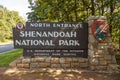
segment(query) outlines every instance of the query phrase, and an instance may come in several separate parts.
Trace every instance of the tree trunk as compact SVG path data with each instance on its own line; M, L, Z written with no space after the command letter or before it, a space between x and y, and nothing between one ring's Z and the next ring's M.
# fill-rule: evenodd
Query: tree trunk
M102 10L102 14L101 14L103 17L104 11L103 1L101 2L102 4L102 8L101 6Z
M94 4L94 0L91 0L91 5L92 3L91 9L92 13L91 11L92 15L95 15L95 11Z
M112 20L113 14L114 9L113 2L112 0L110 3L110 17L111 15L110 22L110 27L109 31L110 29L110 34L112 34L112 24L113 18Z
M79 20L77 18L77 5L76 0L75 1L74 4L75 2L74 6L75 4L74 14L75 12L75 21Z

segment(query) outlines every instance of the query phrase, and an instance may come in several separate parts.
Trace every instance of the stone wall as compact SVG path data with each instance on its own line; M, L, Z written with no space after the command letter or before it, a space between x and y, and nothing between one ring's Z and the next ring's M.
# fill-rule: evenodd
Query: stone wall
M88 60L89 58L88 62L89 60L89 68L93 70L115 70L117 68L116 63L115 55L113 54L115 54L113 50L112 41L110 34L108 33L107 37L105 39L102 43L99 43L94 37L91 31L90 25L95 21L98 20L102 20L107 21L106 17L104 16L99 16L101 17L97 16L92 16L88 18L89 30L89 37L88 41L89 39L89 43L88 45L89 49L88 51L89 55Z
M79 67L84 68L88 68L88 59L82 58L56 58L46 57L42 57L28 58L20 57L22 58L19 58L16 62L16 66L20 68L31 68L29 69L38 68L65 68L63 69L70 68L81 68Z
M88 52L88 58L78 58L80 57L76 58L77 57L71 58L73 57L65 58L61 58L45 57L40 57L30 58L26 58L22 57L17 60L15 65L19 68L28 68L32 69L37 68L87 68L93 70L113 70L117 69L116 65L116 61L112 46L112 41L110 35L111 34L108 34L105 40L103 41L105 42L100 43L94 38L92 33L91 30L90 25L96 20L102 20L107 21L106 18L107 17L102 16L100 17L96 16L92 16L88 18L89 29L89 33L88 42L89 40L88 49L89 47Z

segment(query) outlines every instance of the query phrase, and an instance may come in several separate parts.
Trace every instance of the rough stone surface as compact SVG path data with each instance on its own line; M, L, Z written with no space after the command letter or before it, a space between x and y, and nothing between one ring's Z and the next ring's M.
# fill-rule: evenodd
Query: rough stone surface
M99 54L95 55L95 57L100 58L100 57L104 57L104 55L97 55Z
M95 66L91 66L93 65L89 66L89 67L91 70L95 70Z
M74 68L79 68L80 66L80 64L78 63L71 63L71 67Z
M22 59L22 63L30 63L30 58L24 58L26 59Z
M114 64L109 64L108 66L108 70L118 70L118 65Z
M92 42L90 43L95 42L94 36L92 35L93 34L89 35L89 42Z
M66 63L65 60L65 58L60 58L60 63Z
M87 68L89 66L88 63L80 63L80 67L85 68Z
M103 61L106 60L102 57L98 59L101 61Z
M24 64L26 63L22 64L24 63L20 64L17 64L17 67L20 68L29 68L30 66L28 63Z
M40 68L43 68L50 67L50 63L48 63L42 62L38 64Z
M74 60L71 58L65 58L65 61L68 62L72 62Z
M113 55L112 54L112 59L111 63L116 64L117 63L116 60L115 56Z
M99 64L104 66L107 65L107 61L103 60L104 61L99 61Z
M59 58L51 58L51 63L60 63Z
M88 59L87 60L83 58L79 58L79 62L82 63L87 61Z
M51 68L60 68L62 66L59 64L51 64Z
M89 50L88 48L89 56L88 61L90 64L89 63L89 68L92 70L97 70L95 69L99 70L103 70L101 69L107 70L109 68L115 68L112 66L116 65L116 61L112 45L112 40L110 35L109 32L107 36L102 43L97 42L97 40L93 37L91 37L93 36L89 33L89 44L88 46ZM108 19L104 16L99 16L101 17L96 16L92 16L88 18L88 22L89 26L95 21L98 20L102 20L106 22L108 21L105 19ZM89 29L89 31L90 33L91 31L91 29Z
M45 62L51 62L51 58L45 58Z
M73 58L73 62L78 62L79 59L77 58Z
M95 54L97 55L104 54L104 51L102 50L98 50Z
M107 68L107 66L97 66L96 69L101 70L106 70Z
M19 58L16 62L16 64L22 63L22 60L20 59Z
M62 68L70 68L71 67L70 64L61 64Z
M31 69L34 68L38 68L38 63L30 63L30 67Z
M36 58L32 58L32 62L41 62L45 61L45 58L37 57Z
M111 60L112 58L112 56L110 55L104 55L104 58L107 60Z

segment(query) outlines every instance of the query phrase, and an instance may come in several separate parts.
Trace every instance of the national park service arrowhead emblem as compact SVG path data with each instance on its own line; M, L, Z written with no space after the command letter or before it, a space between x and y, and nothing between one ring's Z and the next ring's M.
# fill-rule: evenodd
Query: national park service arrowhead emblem
M98 42L102 42L105 38L109 30L109 27L107 23L103 20L98 20L94 22L93 22L90 27L91 27L91 30L95 38Z
M18 22L16 26L16 29L19 30L24 30L25 28L24 24L22 22Z

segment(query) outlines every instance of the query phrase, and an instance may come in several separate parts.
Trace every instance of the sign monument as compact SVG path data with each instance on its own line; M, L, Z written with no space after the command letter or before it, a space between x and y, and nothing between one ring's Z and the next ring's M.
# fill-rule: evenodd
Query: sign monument
M108 71L115 70L115 69L118 70L116 67L116 61L114 53L114 51L112 48L112 41L111 37L108 32L109 28L106 17L102 16L98 17L99 16L92 16L88 18L88 23L75 23L71 22L67 23L53 22L26 22L26 28L20 21L17 25L16 28L13 29L13 36L14 44L14 48L22 48L23 50L23 57L19 59L18 60L19 63L16 63L16 66L20 68L31 68L29 69L40 68L88 68L92 70L110 70ZM88 26L89 23L89 28ZM89 29L89 33L88 31Z
M24 50L24 54L22 54L26 57L44 56L59 57L87 57L88 51L88 24L86 23L62 23L52 22L48 23L40 22L27 22L26 24L26 28L20 23L18 23L17 28L13 30L14 47L17 48L23 48Z

